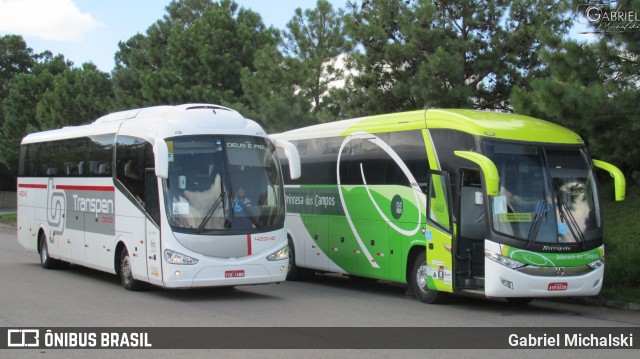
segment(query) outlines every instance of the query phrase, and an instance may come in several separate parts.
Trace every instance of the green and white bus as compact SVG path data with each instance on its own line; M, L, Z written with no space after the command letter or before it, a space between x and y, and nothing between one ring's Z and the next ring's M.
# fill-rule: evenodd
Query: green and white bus
M507 298L511 302L525 303L536 297L597 295L602 287L604 267L602 214L593 168L601 168L614 176L616 200L624 200L625 178L615 166L589 157L584 141L575 132L545 121L520 115L469 110L430 109L346 120L307 127L275 135L296 145L301 157L302 176L285 184L291 268L291 276L304 272L330 272L401 283L421 301L432 303L440 301L449 293ZM286 157L281 156L282 166L287 167Z

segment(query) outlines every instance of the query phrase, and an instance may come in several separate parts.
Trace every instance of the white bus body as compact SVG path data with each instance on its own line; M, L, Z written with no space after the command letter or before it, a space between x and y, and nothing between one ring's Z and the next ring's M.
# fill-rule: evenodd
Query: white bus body
M230 109L215 105L191 104L178 106L160 106L113 113L100 118L92 124L30 134L22 140L18 184L18 242L29 251L38 252L45 268L58 267L62 264L72 263L120 275L125 289L140 289L147 283L168 288L241 285L280 282L287 277L288 255L281 170L275 154L275 145L282 148L299 164L297 150L287 142L269 139L263 128ZM299 166L290 173L299 177ZM245 189L247 197L237 194Z

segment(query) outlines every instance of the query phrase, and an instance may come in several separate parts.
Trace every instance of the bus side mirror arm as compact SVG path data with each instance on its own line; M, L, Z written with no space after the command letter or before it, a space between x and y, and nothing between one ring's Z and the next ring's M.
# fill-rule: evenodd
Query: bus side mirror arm
M282 149L289 163L290 177L293 180L300 178L301 174L301 166L299 153L296 147L290 142L279 139L272 139L276 147Z
M155 141L153 146L153 150L155 158L155 172L156 176L162 179L168 179L168 166L169 158L168 147L165 141L159 139Z
M496 167L492 160L485 156L481 154L475 152L465 151L454 151L454 154L459 157L466 159L477 164L481 169L483 173L486 187L487 195L492 196L497 196L499 192L499 175Z
M616 201L622 201L625 199L626 185L626 181L624 176L622 172L615 166L609 163L603 161L597 160L593 160L594 167L604 170L610 173L613 178L614 178L615 198Z

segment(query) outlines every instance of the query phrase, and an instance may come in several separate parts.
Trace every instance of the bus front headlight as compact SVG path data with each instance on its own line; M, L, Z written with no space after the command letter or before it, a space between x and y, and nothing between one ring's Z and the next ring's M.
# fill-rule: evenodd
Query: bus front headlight
M284 260L289 258L289 249L287 245L279 250L267 256L267 260L270 261Z
M604 258L601 258L593 262L588 264L588 266L594 269L596 269L604 265L605 261L604 262Z
M198 259L191 257L169 249L165 249L164 254L165 259L168 263L175 264L193 265L198 263Z
M485 257L512 269L516 269L524 266L527 265L523 263L508 257L503 256L499 254L486 250L485 251Z

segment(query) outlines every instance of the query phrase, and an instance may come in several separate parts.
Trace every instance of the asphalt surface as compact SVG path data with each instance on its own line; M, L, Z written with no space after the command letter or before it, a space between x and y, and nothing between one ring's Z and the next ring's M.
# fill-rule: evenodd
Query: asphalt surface
M130 292L123 289L116 276L77 266L64 270L45 270L40 266L37 254L27 252L17 243L15 229L7 225L0 227L0 253L4 254L0 266L0 327L247 327L414 327L419 331L424 327L495 327L499 328L532 327L551 328L640 327L640 312L537 300L524 307L512 306L501 300L486 300L455 298L446 305L427 305L405 296L403 286L387 283L357 283L347 278L335 275L317 275L313 280L304 282L289 282L273 285L183 290L169 290L157 288L142 292ZM154 358L175 357L182 354L194 357L254 358L269 356L281 358L374 357L494 358L499 357L536 358L548 354L580 358L637 358L638 350L597 350L591 349L569 350L401 350L395 349L373 350L111 350L48 349L44 350L0 350L0 358L77 358L94 357L105 358L129 356Z

